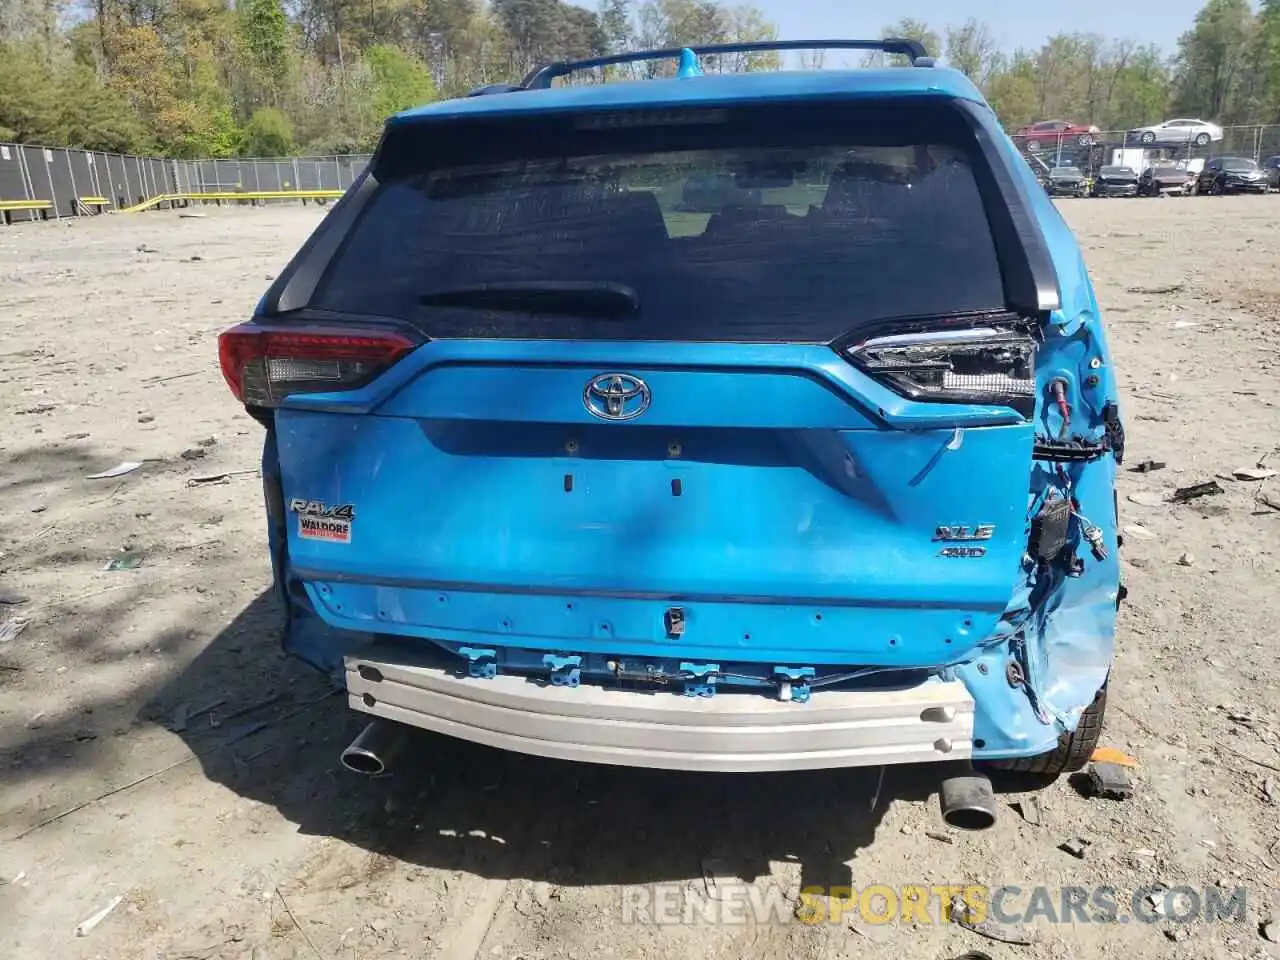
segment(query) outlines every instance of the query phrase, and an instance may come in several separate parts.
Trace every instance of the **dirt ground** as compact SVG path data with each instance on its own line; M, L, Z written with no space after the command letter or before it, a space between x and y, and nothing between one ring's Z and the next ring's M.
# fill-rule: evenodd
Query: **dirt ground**
M1150 459L1168 463L1158 472L1122 474L1128 588L1105 740L1139 759L1133 800L1086 799L1065 778L1038 793L1043 823L1034 826L1007 808L994 830L941 842L926 833L943 829L929 770L891 770L879 791L863 771L737 779L569 766L423 737L391 776L370 781L342 771L337 754L361 726L322 678L278 654L257 472L261 431L232 400L217 371L215 334L243 317L322 213L313 207L219 210L197 219L166 212L0 228L0 464L0 588L29 602L0 605L0 948L6 958L298 958L895 957L945 958L980 948L996 958L1246 958L1280 956L1258 929L1278 904L1280 761L1275 624L1280 618L1280 510L1280 481L1218 480L1225 492L1177 507L1152 496L1258 464L1280 445L1280 197L1068 202L1062 207L1086 247L1123 386L1131 465ZM794 923L788 910L771 922L643 924L624 910L624 888L703 895L705 860L756 888L968 883L1118 888L1122 915L1130 891L1152 884L1248 888L1243 922L1030 924L1038 942L1026 947L990 942L951 924ZM119 479L87 478L130 459L143 467ZM82 937L76 927L119 896L115 910ZM1092 841L1080 860L1057 848L1073 836ZM1027 797L1005 784L1005 804Z

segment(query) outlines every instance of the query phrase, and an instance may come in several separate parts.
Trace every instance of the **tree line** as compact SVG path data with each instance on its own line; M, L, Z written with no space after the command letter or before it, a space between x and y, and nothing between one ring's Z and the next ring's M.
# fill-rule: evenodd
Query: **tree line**
M464 93L478 85L517 80L537 63L648 48L777 38L777 28L756 6L712 0L601 0L596 10L562 0L0 0L0 140L178 157L263 156L359 152L373 147L386 115L408 106ZM1002 50L990 25L978 20L937 26L910 19L885 26L883 36L912 36L979 84L1008 128L1059 116L1121 130L1181 113L1227 124L1280 122L1280 0L1263 0L1256 14L1247 0L1209 0L1171 53L1138 41L1077 32L1049 37L1038 49ZM778 68L784 59L773 54L726 57L706 67L729 71ZM672 66L655 64L611 72L623 76L648 76ZM805 66L822 66L823 55L807 55ZM867 65L889 61L872 54Z
M1174 116L1197 117L1224 125L1280 123L1280 0L1262 0L1256 14L1247 0L1208 0L1169 55L1156 45L1131 39L1110 39L1094 33L1065 33L1051 36L1037 49L1001 50L989 25L973 19L940 28L908 18L886 28L884 36L897 35L921 40L929 50L942 53L949 64L964 73L982 89L1008 130L1043 119L1066 119L1095 124L1106 131L1122 131Z

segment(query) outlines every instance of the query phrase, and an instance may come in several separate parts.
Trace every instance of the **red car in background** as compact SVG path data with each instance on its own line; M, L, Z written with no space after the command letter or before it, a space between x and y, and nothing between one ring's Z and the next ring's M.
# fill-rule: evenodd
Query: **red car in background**
M1096 142L1100 131L1098 127L1091 125L1082 125L1066 120L1050 120L1024 126L1013 135L1014 141L1032 153L1046 147L1052 148L1057 146L1060 142L1083 146L1091 146Z

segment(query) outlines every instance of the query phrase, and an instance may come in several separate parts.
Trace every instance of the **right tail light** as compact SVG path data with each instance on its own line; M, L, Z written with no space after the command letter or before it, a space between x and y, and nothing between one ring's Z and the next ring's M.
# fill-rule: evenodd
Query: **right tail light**
M1035 366L1037 342L1027 331L1011 327L985 326L959 329L919 331L873 337L845 348L846 355L863 371L903 395L916 400L932 402L1008 405L1029 417L1034 411L1036 395Z

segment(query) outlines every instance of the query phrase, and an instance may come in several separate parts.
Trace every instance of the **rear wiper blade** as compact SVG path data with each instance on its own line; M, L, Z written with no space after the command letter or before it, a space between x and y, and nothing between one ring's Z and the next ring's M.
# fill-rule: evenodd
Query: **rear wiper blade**
M635 289L627 285L608 281L545 281L514 281L483 283L431 291L419 296L419 303L429 306L445 306L606 318L627 316L637 313L641 300Z

